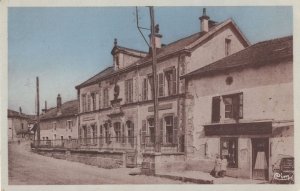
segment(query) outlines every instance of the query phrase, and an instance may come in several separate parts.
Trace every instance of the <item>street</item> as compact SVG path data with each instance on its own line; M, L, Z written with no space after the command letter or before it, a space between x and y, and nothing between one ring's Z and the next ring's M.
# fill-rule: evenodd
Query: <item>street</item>
M45 185L54 184L58 185L83 184L180 184L183 182L156 177L140 175L132 176L128 174L136 169L125 168L113 169L105 169L80 163L57 159L36 154L30 151L30 144L28 143L14 144L9 144L8 152L9 170L9 185Z

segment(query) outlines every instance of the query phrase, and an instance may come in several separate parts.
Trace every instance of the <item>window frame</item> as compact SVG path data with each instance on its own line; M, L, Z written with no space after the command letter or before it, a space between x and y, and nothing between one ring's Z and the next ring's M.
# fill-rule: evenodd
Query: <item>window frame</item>
M243 92L238 93L225 95L222 96L222 97L224 105L224 118L227 119L237 119L235 120L242 119L243 117ZM226 117L226 106L231 106L231 110L228 118L228 114ZM225 100L229 98L233 101L232 102L231 104L227 104L226 105Z
M229 56L231 53L231 44L232 40L228 38L225 38L225 56Z
M130 79L125 80L125 102L128 103L132 103L133 101L133 80L132 78Z
M229 145L233 145L228 142L234 142L234 148L230 148L235 150L233 152L234 158L233 156L234 162L235 163L232 163L230 158L229 160L228 157L226 157L227 159L227 163L228 163L227 167L230 168L238 168L239 161L238 160L238 154L239 150L238 137L220 137L220 156L226 155L225 156L229 156L229 152L233 151L232 150L230 151ZM224 151L226 148L224 145L225 142L227 142L227 148L228 148L227 155L223 154L226 151Z

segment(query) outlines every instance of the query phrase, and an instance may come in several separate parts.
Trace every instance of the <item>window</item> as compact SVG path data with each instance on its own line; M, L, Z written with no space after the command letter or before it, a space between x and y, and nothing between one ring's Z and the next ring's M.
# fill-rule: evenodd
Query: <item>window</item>
M68 136L68 139L71 140L72 139L71 136Z
M23 131L24 127L24 124L22 122L21 124L21 128Z
M215 122L219 122L220 120L220 98L218 95L217 97L213 97L212 100L212 120L213 124Z
M114 129L116 137L116 142L121 142L121 123L120 122L116 122L115 124L114 122Z
M56 140L56 134L54 134L54 140Z
M220 150L220 155L226 158L228 162L228 167L233 168L237 168L238 166L238 139L236 138L231 138L225 137L227 138L221 138L220 141L220 146L221 152Z
M166 72L165 73L166 79L167 81L168 95L172 95L176 94L176 70L174 67L173 69Z
M108 123L106 123L104 124L105 134L105 141L108 145L110 142L110 138L109 127Z
M63 140L63 136L61 136L61 140Z
M96 94L95 93L91 93L92 105L92 111L95 111L96 109Z
M103 107L106 108L109 106L109 99L108 88L104 88L103 91Z
M153 100L154 96L154 92L153 79L153 75L151 74L148 75L148 79L150 86L151 96L151 100Z
M93 144L97 144L97 138L96 140L97 136L97 129L96 125L91 125L92 133Z
M225 41L225 56L227 56L231 54L231 40L226 38Z
M86 112L86 96L84 93L81 98L82 104L82 112Z
M225 107L225 118L229 118L238 119L243 118L243 94L241 93L237 94L235 94L223 96L223 100Z
M89 94L87 97L87 111L91 111L91 97Z
M134 144L134 126L133 122L129 121L127 121L126 124L127 127L128 141L130 144Z
M142 100L145 101L148 99L148 79L146 78L143 79L142 88Z
M125 81L125 102L127 103L129 103L133 102L133 79L129 79Z
M167 116L169 117L165 117L166 131L166 143L173 143L173 117L171 116Z
M159 73L158 76L158 97L160 97L164 96L164 74L163 73Z
M56 130L56 122L54 122L52 123L53 129L55 132Z
M65 123L67 123L67 129L71 131L72 132L73 121L71 120L69 120Z
M154 122L154 118L149 118L148 121L148 128L149 132L150 142L153 143L155 142L155 131Z

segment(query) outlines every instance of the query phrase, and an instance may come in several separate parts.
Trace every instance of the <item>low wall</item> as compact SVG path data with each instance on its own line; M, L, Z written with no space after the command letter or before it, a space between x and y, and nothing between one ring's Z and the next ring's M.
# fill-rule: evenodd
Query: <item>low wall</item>
M125 167L126 160L125 155L126 157L126 152L115 152L93 151L89 151L67 150L45 149L39 149L34 151L38 153L39 154L59 159L69 160L68 161L78 162L94 166L98 166L98 167L111 169L112 168L116 168Z

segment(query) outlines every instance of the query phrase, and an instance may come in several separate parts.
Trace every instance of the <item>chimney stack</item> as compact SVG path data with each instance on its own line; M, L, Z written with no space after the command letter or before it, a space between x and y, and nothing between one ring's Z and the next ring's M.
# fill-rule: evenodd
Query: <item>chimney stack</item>
M60 95L61 94L58 94L57 99L57 110L59 116L61 113L62 99Z
M162 47L161 40L162 36L163 35L159 34L159 24L156 24L155 27L155 32L154 36L155 44L156 49L160 49ZM151 34L149 35L150 39L151 44L152 43ZM151 51L152 50L148 51L151 52Z
M23 108L19 107L19 114L22 114L22 109Z
M209 30L209 18L210 20L209 16L206 15L206 8L203 8L203 13L201 17L199 17L199 18L201 22L201 32L208 32Z

